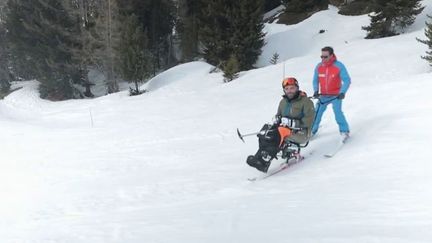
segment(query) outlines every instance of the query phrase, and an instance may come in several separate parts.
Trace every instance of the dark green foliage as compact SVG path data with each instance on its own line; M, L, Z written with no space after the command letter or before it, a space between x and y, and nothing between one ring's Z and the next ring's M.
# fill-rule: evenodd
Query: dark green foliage
M224 82L229 82L237 78L240 70L240 65L238 59L233 55L223 64L224 78Z
M398 34L402 32L409 26L413 24L417 15L423 11L424 7L421 6L421 0L374 0L373 2L372 9L375 13L369 15L371 19L371 24L362 28L368 32L366 39L372 39L393 36Z
M328 9L329 0L283 0L282 1L286 8L286 12L291 13L299 13L310 12Z
M202 17L204 5L204 0L179 0L178 7L178 19L176 25L176 29L180 40L181 60L183 62L188 62L193 60L199 56L199 42L200 20Z
M129 0L127 4L121 4L119 3L121 15L126 16L133 14L137 16L142 28L148 33L149 45L152 55L153 70L154 74L159 70L167 68L173 65L175 62L172 51L172 38L173 28L175 24L176 6L172 0Z
M264 26L262 21L263 15L262 5L264 1L258 0L240 0L236 1L224 0L207 0L207 6L204 11L204 16L201 21L202 25L200 32L201 41L204 47L204 58L211 64L218 66L226 62L233 54L239 63L240 70L246 70L251 69L261 53L261 49L264 44L264 34L262 30Z
M8 0L6 20L5 26L8 30L6 41L7 51L1 50L1 61L12 65L3 65L0 74L5 77L7 69L13 77L28 79L36 79L41 82L40 91L42 97L54 100L60 100L84 96L75 89L75 85L83 85L86 89L85 96L93 97L90 88L93 84L88 79L88 70L95 69L101 71L106 77L107 92L111 93L119 91L117 80L121 76L130 81L139 82L149 76L150 64L152 74L176 64L172 38L176 15L176 1L168 0L130 0L126 1L114 0ZM129 28L128 19L130 15L135 15L139 24L135 26L135 33ZM196 55L198 48L198 40L194 44L192 57ZM132 76L131 70L134 64L137 69ZM194 35L198 35L198 29ZM193 3L199 1L189 1Z
M258 58L262 52L262 48L265 44L264 39L265 35L262 31L264 27L263 18L263 2L260 0L236 0L236 6L231 10L234 11L230 14L232 17L233 29L231 43L233 46L233 52L239 63L240 70L247 70L252 69Z
M354 16L366 14L372 12L372 2L375 0L353 0L355 1L350 1L350 2L341 6L339 11L338 13L342 15Z
M119 91L118 78L115 65L118 59L117 52L116 52L120 41L122 37L119 34L123 26L120 21L120 9L119 5L122 5L122 2L115 0L105 0L101 1L96 1L96 7L94 11L96 15L95 22L95 27L91 28L96 34L96 39L98 41L93 43L100 45L95 53L97 57L97 62L102 68L102 70L106 78L105 81L108 93L114 93ZM83 0L92 2L92 0Z
M424 9L425 7L421 5L422 0L398 0L397 3L399 16L396 18L395 23L398 28L403 31L405 29L410 26L415 22L416 16L420 14Z
M426 26L425 33L427 39L426 40L422 40L417 38L418 41L426 45L427 45L429 50L427 51L425 56L422 56L422 58L429 62L430 66L432 66L432 16L427 15L430 20L430 22L426 22Z
M18 66L26 66L28 72L25 76L31 76L38 79L41 83L40 89L41 97L53 100L60 100L74 98L74 90L71 77L76 70L76 66L71 63L72 59L71 49L76 48L79 44L74 37L78 33L79 29L71 17L66 11L61 0L8 0L8 13L6 19L6 26L8 30L7 36L13 58L13 60L19 60Z
M284 13L279 17L279 23L288 24L296 24L308 18L313 14L319 11L328 9L329 0L282 0L282 2L286 8Z
M4 28L4 24L1 20L2 16L0 11L0 93L6 93L9 91L10 87L10 75L8 57L8 50L6 44L8 43L5 41L6 33L6 29Z
M344 5L349 1L345 0L329 0L329 4L339 7Z
M57 101L75 98L74 94L74 90L73 86L72 81L69 75L65 75L65 73L57 70L46 70L47 76L37 78L42 83L39 87L40 97L46 99L52 100L53 101Z
M135 88L129 87L129 95L132 96L137 96L143 94L147 92L147 90L139 90L138 88L138 90Z
M138 85L151 75L150 55L148 47L148 41L147 32L144 32L136 16L135 15L127 16L124 22L125 26L121 33L123 37L120 43L119 54L119 67L123 78L129 82L134 83L135 88L130 91L132 95L142 94Z
M270 64L275 65L278 63L279 59L279 57L280 57L278 53L274 53L270 61Z
M233 1L227 0L206 0L206 6L204 10L203 18L201 20L200 37L201 41L204 46L204 57L208 63L216 66L220 66L222 62L227 61L232 52L232 46L230 42L233 27L231 23L232 23L229 9L234 7Z

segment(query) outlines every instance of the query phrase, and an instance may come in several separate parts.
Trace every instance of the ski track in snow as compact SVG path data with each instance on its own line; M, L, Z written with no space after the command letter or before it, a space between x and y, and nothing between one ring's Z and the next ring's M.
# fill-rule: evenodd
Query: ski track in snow
M221 73L208 74L212 66L201 62L183 64L161 74L144 86L150 92L137 97L128 97L126 91L91 100L75 100L53 103L38 98L36 81L25 82L22 88L0 101L0 243L73 243L210 242L334 243L359 242L424 243L432 241L432 168L430 164L432 132L429 128L432 123L430 94L432 75L426 62L419 59L427 48L415 41L415 37L423 37L423 25L426 13L431 13L432 1L427 0L428 7L409 30L404 35L376 40L364 40L360 27L367 24L368 16L351 17L339 16L335 8L318 13L302 23L292 26L266 24L267 44L258 64L261 68L241 73L240 78L231 83L223 84ZM257 151L257 138L247 138L245 145L238 138L235 130L238 126L244 132L253 132L274 115L281 94L282 64L267 65L276 50L285 62L285 73L298 79L303 90L312 93L311 81L313 69L319 60L319 49L326 44L334 46L338 57L347 67L354 80L343 105L352 130L352 139L331 159L322 157L339 139L331 108L325 114L319 134L303 152L308 159L268 179L251 183L245 179L261 173L245 165L246 156ZM317 34L320 29L328 30L323 35ZM95 123L92 128L90 112Z

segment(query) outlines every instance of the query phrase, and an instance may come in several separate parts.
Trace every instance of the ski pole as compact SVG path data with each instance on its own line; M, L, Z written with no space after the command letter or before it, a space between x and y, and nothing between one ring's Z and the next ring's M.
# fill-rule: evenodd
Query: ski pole
M237 133L240 139L245 143L244 138L245 137L257 135L261 132L257 132L243 135L241 134L238 128L237 129Z
M337 99L339 98L336 96L335 97L331 99L326 101L327 102L322 102L320 98L322 95L323 94L319 94L319 96L317 98L313 96L308 97L308 98L313 99L317 99L320 104L323 105L328 104Z

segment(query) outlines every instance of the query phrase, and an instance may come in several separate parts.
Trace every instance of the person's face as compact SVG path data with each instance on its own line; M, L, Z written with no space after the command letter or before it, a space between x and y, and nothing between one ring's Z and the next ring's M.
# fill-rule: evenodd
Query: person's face
M288 85L284 87L284 91L286 96L290 99L291 99L295 96L298 91L298 90L297 86L293 85Z
M325 62L329 61L329 60L331 57L331 55L329 51L322 51L321 56L322 61Z

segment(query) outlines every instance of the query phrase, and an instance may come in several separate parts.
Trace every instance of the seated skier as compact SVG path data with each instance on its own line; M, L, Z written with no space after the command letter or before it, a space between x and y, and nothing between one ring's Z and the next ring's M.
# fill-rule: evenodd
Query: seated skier
M300 91L298 82L294 77L290 77L283 80L282 85L284 93L283 98L280 102L273 125L266 124L262 129L263 133L259 134L259 149L255 156L252 155L248 157L247 162L249 165L263 172L267 172L267 171L272 159L275 158L277 153L287 144L294 144L299 146L308 142L311 135L311 130L315 116L315 111L313 102L308 98L305 92Z

